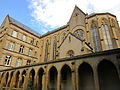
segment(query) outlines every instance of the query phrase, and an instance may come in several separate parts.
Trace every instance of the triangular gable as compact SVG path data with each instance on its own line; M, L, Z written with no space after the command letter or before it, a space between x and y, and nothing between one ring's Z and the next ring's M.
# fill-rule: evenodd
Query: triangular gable
M85 22L86 14L80 9L76 6L75 7L72 14L70 19L68 23L69 25L71 30L76 26L78 25L85 26Z
M10 20L9 22L9 15L7 15L1 25L1 28L5 27L3 26L9 24Z
M75 5L75 7L69 20L69 23L76 12L76 11L80 11L79 12L84 14L85 15L86 15L79 7Z
M65 41L68 37L70 35L75 38L78 39L78 40L83 42L84 41L80 39L73 34L72 33L68 33L66 37L61 43L58 47L59 49L61 46Z

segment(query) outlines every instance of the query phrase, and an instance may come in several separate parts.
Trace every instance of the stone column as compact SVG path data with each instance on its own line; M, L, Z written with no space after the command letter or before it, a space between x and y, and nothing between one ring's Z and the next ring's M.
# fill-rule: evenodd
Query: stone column
M61 75L60 71L58 71L57 80L57 90L61 90Z
M46 90L46 73L44 71L42 78L42 90Z
M97 70L97 66L94 66L93 68L94 80L95 86L95 90L100 90L99 80Z
M38 74L35 74L34 79L34 87L37 88L38 88ZM37 73L37 72L36 71L36 73Z
M79 90L79 75L77 70L76 75L76 90Z
M26 89L28 84L29 76L29 72L26 71L26 76L25 76L23 85L23 89Z
M76 90L76 75L75 66L75 62L70 63L72 64L71 76L72 82L72 86L73 90Z

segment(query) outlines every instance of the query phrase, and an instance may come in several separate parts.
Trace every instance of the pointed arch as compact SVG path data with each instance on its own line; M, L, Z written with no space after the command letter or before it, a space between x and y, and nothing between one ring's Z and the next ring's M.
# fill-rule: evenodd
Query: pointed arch
M45 69L41 68L38 70L38 85L37 86L38 90L43 90L43 84L44 84L43 82L44 78L43 80L44 76L43 78L44 70Z
M48 61L48 56L49 50L48 52L49 48L49 40L46 41L45 50L45 59L44 57L46 63L47 59Z
M62 68L61 71L61 90L73 90L72 87L72 81L71 76L72 78L71 69L68 65L65 64Z
M92 38L94 46L94 50L97 51L101 51L102 50L100 38L98 24L96 23L98 22L93 20L92 23L91 27L92 29Z
M13 87L17 88L18 87L18 83L20 78L19 75L20 75L20 71L17 71L15 77L15 86Z
M58 72L56 68L57 67L52 66L49 71L49 90L57 90L57 78Z
M9 74L9 72L7 72L5 76L5 82L3 86L6 87L8 82Z
M13 75L14 71L13 70L10 74L10 79L8 83L8 87L10 87L11 82Z
M56 58L57 46L57 37L55 35L53 45L53 60L57 59Z
M107 60L105 60L101 61L98 65L98 73L100 86L100 90L120 90L120 85L119 85L120 83L120 79L118 74L117 69L113 63Z
M101 26L103 34L104 42L105 42L106 50L112 49L113 48L112 41L109 28L108 24L108 20L104 18L102 18L101 22Z
M22 88L23 88L24 82L26 75L26 70L23 70L22 75L22 80L20 82L19 87Z
M28 85L27 85L30 89L34 89L34 82L35 74L35 70L33 69L32 68L29 74Z
M94 79L93 75L93 71L92 67L87 63L85 62L81 64L78 69L78 75L79 73L78 78L78 82L79 90L95 90Z

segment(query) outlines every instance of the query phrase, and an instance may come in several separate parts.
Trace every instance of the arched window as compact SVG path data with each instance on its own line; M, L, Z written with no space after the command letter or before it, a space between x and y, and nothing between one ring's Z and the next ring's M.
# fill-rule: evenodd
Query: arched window
M49 41L47 39L45 50L45 63L48 59L48 51L49 45Z
M92 37L94 45L94 50L97 51L101 51L101 47L100 40L99 32L97 27L96 24L93 24L92 27Z
M111 39L110 34L108 27L107 23L106 25L106 22L103 21L102 24L102 28L104 40L106 47L107 51L108 50L113 48Z
M66 37L66 33L64 32L62 35L62 39L61 37L62 43Z
M74 51L73 50L69 50L67 53L67 56L72 57L74 56Z
M83 30L79 29L75 31L74 32L73 34L80 39L83 39L84 38L84 34Z
M56 59L56 55L57 47L57 39L58 38L54 37L53 48L53 60Z

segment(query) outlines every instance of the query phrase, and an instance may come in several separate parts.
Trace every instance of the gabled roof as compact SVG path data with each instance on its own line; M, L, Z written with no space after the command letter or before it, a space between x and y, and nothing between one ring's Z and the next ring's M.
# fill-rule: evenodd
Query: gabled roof
M77 37L73 34L69 32L66 37L61 43L58 47L59 49L64 42L70 33L70 35L71 35L80 41L82 42L85 41ZM94 50L93 49L86 41L85 43L88 47L90 50Z
M58 47L59 49L60 47L64 42L68 36L69 34L76 38L77 39L81 41L84 41L80 39L73 34L69 32L65 38Z
M86 15L76 4L75 7L70 18L68 22L69 23L72 17L76 10L79 10L77 11L84 13L82 14Z
M21 28L34 35L38 37L42 36L37 32L34 31L34 30L23 24L9 16L8 15L9 21L10 23L15 25Z

